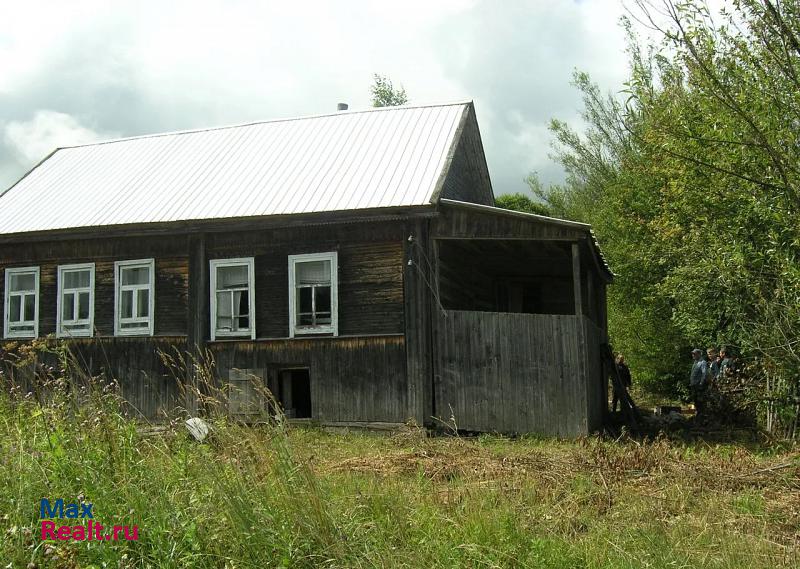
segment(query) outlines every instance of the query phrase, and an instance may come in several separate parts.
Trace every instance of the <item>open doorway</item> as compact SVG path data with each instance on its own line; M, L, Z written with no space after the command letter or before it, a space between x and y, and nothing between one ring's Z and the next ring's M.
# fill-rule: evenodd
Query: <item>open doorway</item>
M312 413L310 379L309 371L306 367L301 369L287 369L279 371L279 381L278 400L282 407L287 418L312 418Z

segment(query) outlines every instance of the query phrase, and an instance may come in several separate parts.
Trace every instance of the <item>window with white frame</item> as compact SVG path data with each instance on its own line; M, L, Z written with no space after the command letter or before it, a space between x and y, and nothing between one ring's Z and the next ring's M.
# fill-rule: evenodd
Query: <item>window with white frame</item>
M289 267L290 337L300 334L328 333L338 336L337 255L336 251L316 254L292 255L288 257Z
M39 288L40 272L39 267L27 267L25 268L10 268L5 270L4 334L5 338L33 338L38 336L39 296Z
M153 258L143 260L119 261L115 263L115 335L153 335L154 327L154 274L155 270Z
M211 341L219 337L249 337L254 340L256 336L254 312L255 295L254 278L254 258L238 258L236 259L219 259L210 261L211 321Z
M93 336L94 302L95 264L62 265L58 267L57 326L57 337L89 337Z

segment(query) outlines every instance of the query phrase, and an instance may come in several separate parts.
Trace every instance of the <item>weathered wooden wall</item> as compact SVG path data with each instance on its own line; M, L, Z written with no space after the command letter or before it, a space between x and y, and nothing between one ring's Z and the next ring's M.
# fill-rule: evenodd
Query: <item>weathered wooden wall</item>
M67 358L70 368L69 379L79 386L94 378L117 384L121 395L126 400L126 411L134 419L162 420L175 415L183 403L182 386L185 378L181 372L166 365L162 355L169 357L184 353L186 346L185 339L165 337L153 338L103 338L63 340L63 348L73 356ZM39 384L46 376L43 370L49 368L58 369L62 362L62 356L56 351L40 351L34 359L29 358L26 365L18 367L10 365L12 361L19 362L14 348L15 342L9 342L8 346L11 353L6 361L0 361L0 368L4 373L5 388L16 384L26 391L37 392ZM52 349L56 347L55 341L49 340Z
M312 417L320 422L404 422L409 419L405 365L405 343L402 335L357 338L311 338L255 341L217 342L210 345L218 375L223 381L227 379L232 368L247 369L258 368L275 370L297 368L308 368L311 382Z
M582 341L585 329L585 318L576 316L447 311L438 320L436 403L436 415L446 421L453 412L458 428L467 430L510 432L531 432L559 436L576 436L587 434L596 419L588 415L586 351Z
M474 115L474 109L470 107L467 111L468 114L463 124L461 135L452 155L451 166L443 182L441 193L441 197L493 206L494 198L478 125Z
M363 224L316 226L304 228L213 234L207 236L206 256L208 260L251 256L255 258L256 300L256 332L258 338L287 338L289 333L288 255L334 251L338 252L339 335L364 335L402 333L404 326L403 281L403 227L400 223Z
M462 310L499 311L497 293L498 285L519 281L538 288L536 309L530 312L549 314L574 314L571 268L571 255L568 243L550 241L487 239L442 239L438 241L439 292L444 308Z
M529 218L505 215L489 211L485 211L456 207L442 207L433 232L433 238L480 238L562 240L573 241L582 240L587 237L587 230L557 223L546 223Z
M155 336L185 336L187 327L188 261L187 241L185 236L173 236L169 239L157 238L128 238L55 241L0 245L0 295L5 291L5 269L11 267L40 266L39 325L39 335L45 336L56 332L57 270L58 265L95 262L95 327L97 336L114 336L114 261L150 258L155 258L156 273L155 288ZM3 303L0 303L0 318L2 318Z
M589 431L593 431L599 429L605 421L608 408L608 383L604 375L600 347L606 341L603 335L603 331L588 318L583 317L583 335L582 340L585 347L583 352L585 360L584 364L587 396L587 423Z
M404 261L404 236L411 228L401 218L373 223L357 222L223 232L140 237L93 238L0 245L0 288L2 292L5 267L40 266L40 337L56 332L57 265L94 262L96 267L95 308L95 338L69 341L79 361L85 362L87 372L117 378L132 409L151 420L184 405L194 409L194 402L179 394L158 354L164 346L199 355L208 340L208 260L255 256L256 304L256 328L259 341L218 341L210 347L219 358L218 377L225 381L230 367L245 368L296 366L310 368L314 418L324 421L369 421L400 422L418 414L408 410L409 388L406 378ZM339 331L341 338L309 338L289 340L288 255L330 251L338 252ZM141 258L155 258L155 337L114 338L114 261Z

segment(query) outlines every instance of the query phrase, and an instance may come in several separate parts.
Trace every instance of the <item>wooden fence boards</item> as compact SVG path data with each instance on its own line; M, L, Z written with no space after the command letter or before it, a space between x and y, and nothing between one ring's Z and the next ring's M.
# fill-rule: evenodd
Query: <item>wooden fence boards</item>
M602 415L599 386L599 333L589 329L590 324L586 318L575 316L499 313L464 311L446 311L438 316L436 372L436 415L443 420L449 420L452 411L458 428L477 431L532 432L560 436L577 436L586 433L597 424L597 417Z

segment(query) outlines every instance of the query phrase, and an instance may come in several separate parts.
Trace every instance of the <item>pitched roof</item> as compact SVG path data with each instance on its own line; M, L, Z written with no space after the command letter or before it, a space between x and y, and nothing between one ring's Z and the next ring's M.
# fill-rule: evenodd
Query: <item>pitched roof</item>
M436 197L463 122L470 116L471 102L438 105L393 107L280 120L209 129L150 135L57 149L0 197L0 234L9 234L102 226L425 205Z

